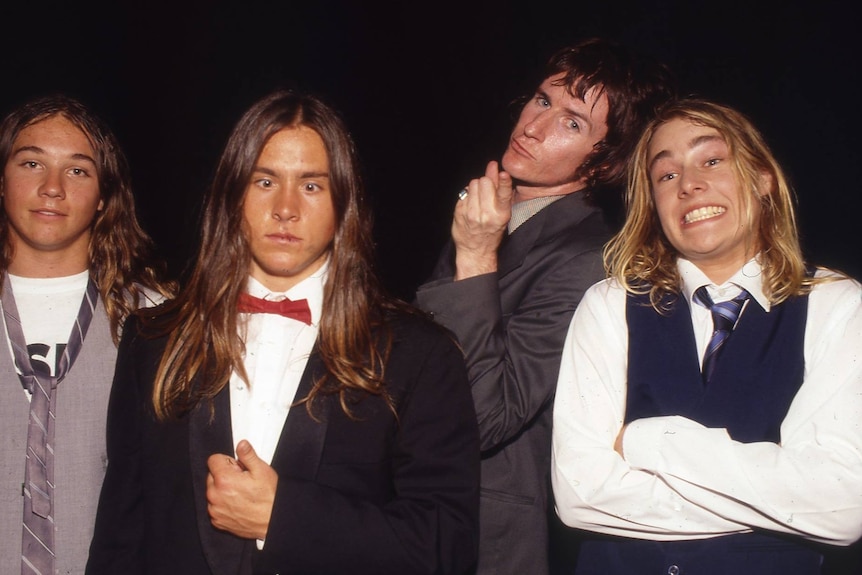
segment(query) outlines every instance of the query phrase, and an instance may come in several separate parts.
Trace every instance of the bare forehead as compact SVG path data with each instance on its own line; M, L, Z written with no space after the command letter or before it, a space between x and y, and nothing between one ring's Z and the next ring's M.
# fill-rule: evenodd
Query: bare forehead
M649 141L647 149L647 155L650 165L662 158L680 155L704 145L712 143L725 143L725 139L716 129L685 118L675 118L657 127Z
M23 128L16 137L12 148L16 150L22 147L33 148L57 147L73 149L74 153L92 155L94 152L91 140L83 130L70 120L61 114L56 114L36 121Z
M284 167L295 166L318 171L327 171L329 162L324 140L317 131L307 126L300 125L298 126L288 126L277 131L269 138L260 154L257 164L259 168L280 166Z
M274 148L286 145L301 146L305 146L315 148L325 148L323 140L316 130L304 125L297 125L293 126L287 126L278 130L270 136L264 147L270 147Z

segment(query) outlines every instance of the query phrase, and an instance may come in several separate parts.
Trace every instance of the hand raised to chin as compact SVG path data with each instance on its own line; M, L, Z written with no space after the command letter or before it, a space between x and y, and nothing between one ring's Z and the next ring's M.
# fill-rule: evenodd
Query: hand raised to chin
M501 242L511 216L513 192L512 180L508 173L500 170L496 161L492 161L487 164L485 175L470 182L461 198L456 204L452 227L452 236L456 251L456 270L455 281L487 273L491 273L497 271L497 250Z

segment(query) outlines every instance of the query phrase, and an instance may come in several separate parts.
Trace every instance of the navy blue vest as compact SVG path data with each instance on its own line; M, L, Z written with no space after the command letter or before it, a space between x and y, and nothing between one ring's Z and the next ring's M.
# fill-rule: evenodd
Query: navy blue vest
M775 307L767 314L756 301L750 300L718 360L712 382L707 387L702 381L689 307L682 298L667 299L668 312L660 316L649 304L648 297L628 295L626 309L629 334L627 422L653 416L681 415L710 427L726 428L733 439L744 443L780 440L780 426L803 379L804 362L803 349L808 299L804 297L793 298ZM820 573L821 554L803 542L763 531L694 541L659 542L609 537L590 538L582 543L577 571L579 575L637 574L724 575L739 573L787 575L811 575Z

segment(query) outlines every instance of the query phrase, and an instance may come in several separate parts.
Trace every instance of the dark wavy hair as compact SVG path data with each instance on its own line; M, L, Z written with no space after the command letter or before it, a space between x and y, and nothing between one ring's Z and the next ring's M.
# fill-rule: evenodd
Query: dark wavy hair
M114 342L118 341L123 322L143 298L143 288L148 288L168 298L174 293L175 283L164 279L166 266L154 257L154 244L137 221L129 164L114 134L103 121L79 101L63 94L56 94L36 98L22 105L7 115L0 125L0 169L6 166L13 151L14 143L23 129L53 117L62 116L82 131L94 149L100 196L104 206L92 221L88 252L89 271L97 284L110 321ZM4 208L0 213L0 271L5 272L14 258L13 248L9 240L9 221ZM0 190L5 190L4 174L0 172Z
M607 133L576 171L576 177L583 178L586 184L585 197L593 203L617 212L622 204L621 191L625 186L627 164L642 130L662 105L677 96L677 81L670 69L661 62L632 51L620 44L606 39L592 38L560 49L553 54L545 65L543 79L563 75L555 84L566 87L571 96L584 100L586 93L595 87L608 98Z
M234 371L246 377L243 364L244 345L239 335L236 306L240 294L246 287L251 255L243 224L243 199L257 160L269 139L282 129L301 126L313 129L323 139L329 162L332 200L336 217L336 228L330 253L317 348L328 373L316 382L305 402L310 412L314 398L322 394L338 394L343 410L350 416L349 399L353 390L380 396L388 401L382 373L390 345L379 328L386 309L409 309L407 305L385 296L373 270L372 220L364 193L355 146L339 114L316 97L292 91L277 91L258 101L242 116L229 138L204 203L198 252L184 287L177 299L165 305L151 321L159 333L169 337L158 371L153 392L153 405L157 416L163 419L177 416L220 393Z

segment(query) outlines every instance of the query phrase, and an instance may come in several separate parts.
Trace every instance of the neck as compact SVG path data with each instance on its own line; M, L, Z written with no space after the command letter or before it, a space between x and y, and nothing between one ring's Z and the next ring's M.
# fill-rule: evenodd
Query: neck
M712 262L691 260L715 285L719 286L725 283L741 269L750 258L747 258L742 262L735 260L731 262Z
M727 281L748 263L760 250L755 246L750 246L744 253L740 252L725 254L721 256L709 256L699 257L690 255L684 256L697 266L715 285L721 285Z
M32 251L24 250L22 254L16 252L7 270L11 274L22 277L35 278L47 278L71 276L85 271L89 268L88 259L85 254L81 257L71 257L67 254L61 253Z
M585 188L583 182L579 181L553 186L533 186L519 182L514 189L513 202L517 203L543 197L568 195L569 194L579 192Z

